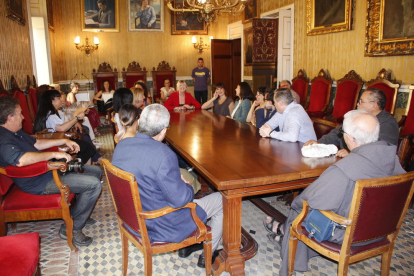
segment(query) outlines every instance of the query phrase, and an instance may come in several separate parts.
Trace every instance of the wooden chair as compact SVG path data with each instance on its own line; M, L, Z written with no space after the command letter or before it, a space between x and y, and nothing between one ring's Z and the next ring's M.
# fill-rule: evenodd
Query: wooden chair
M347 275L349 264L382 254L381 276L389 275L390 266L394 245L414 191L414 171L406 174L382 178L359 180L356 183L353 195L349 217L342 217L330 211L320 211L330 219L338 223L346 226L344 238L342 245L326 241L319 243L313 238L309 239L309 234L302 223L309 211L309 207L306 201L303 201L303 210L294 221L290 229L289 250L289 275L292 275L293 271L298 241L301 241L321 255L339 262L338 269L338 275ZM354 246L356 243L372 241L380 238L384 238L370 244L362 246Z
M392 115L394 115L396 104L397 95L398 89L400 85L394 80L391 79L391 72L387 71L383 68L378 74L376 78L377 79L373 79L366 83L366 91L370 88L378 88L382 90L385 94L387 99L385 109L388 112Z
M341 79L337 81L337 89L335 98L333 108L334 109L327 113L331 116L332 120L339 123L342 123L344 115L349 111L355 109L359 95L359 94L364 83L358 74L353 70L352 70Z
M306 109L310 117L322 118L325 114L329 106L330 101L331 89L333 82L323 69L321 69L318 74L318 76L314 78L311 82L311 93L309 101L309 104Z
M153 83L153 95L154 101L156 101L160 102L161 96L161 94L160 89L165 86L164 85L164 79L168 78L170 80L171 86L171 87L175 87L176 83L176 70L174 66L171 68L168 62L164 61L160 62L157 68L153 67L152 75Z
M406 108L405 115L403 115L401 119L398 123L400 128L400 135L405 136L409 135L410 134L414 134L414 99L413 95L414 91L414 85L410 85L409 88L410 90L407 104Z
M295 92L297 92L300 98L301 102L300 104L303 106L306 106L309 89L309 84L310 80L306 76L306 74L304 70L300 69L298 72L297 76L293 79L292 80L292 87Z
M316 118L312 118L314 130L315 130L315 133L318 140L323 136L327 134L334 129L339 125L338 123L325 120Z
M111 88L115 90L118 88L118 73L117 68L112 69L111 65L105 62L103 62L103 63L99 65L98 70L94 69L92 73L94 86L94 90L95 94L99 92L101 90L103 81L107 80L110 84Z
M125 67L123 67L122 72L123 83L123 87L130 89L132 87L134 87L135 82L139 81L140 80L144 81L145 86L147 83L147 72L145 67L144 66L142 70L138 62L132 61L134 62L129 63L128 67L125 71Z
M413 161L414 163L414 133L406 136L400 136L398 140L397 149L397 155L399 159L401 166L407 171L409 170L409 166Z
M182 208L189 208L193 219L197 226L197 230L186 239L179 243L170 243L166 242L151 243L148 234L145 220L157 218L168 214L181 208L176 209L169 207L152 211L143 211L142 207L137 183L134 175L123 171L111 164L108 160L104 159L103 165L118 221L121 234L122 246L122 259L123 275L126 275L128 262L128 240L134 244L144 255L145 271L145 275L152 275L152 254L156 254L168 252L175 250L197 243L203 242L206 270L206 275L211 275L211 259L212 247L211 240L212 238L211 233L208 229L198 217L196 213L196 204L191 202ZM138 233L140 233L140 237L132 233L126 226Z
M33 88L37 89L36 88L38 87L37 83L36 78L33 74Z
M57 219L63 219L66 224L67 242L72 251L76 249L72 242L73 232L73 221L70 214L69 206L75 194L70 194L70 188L61 182L58 171L65 172L67 169L67 164L64 162L56 162L42 161L29 166L21 167L15 167L11 166L5 167L0 167L0 236L6 235L7 231L7 223L12 223L24 221L31 221ZM48 172L52 170L54 180L61 194L41 195L35 195L23 192L13 182L11 178L32 177Z
M19 100L20 101L20 105L22 109L22 113L24 117L23 124L23 129L26 133L31 134L33 134L33 124L31 112L25 95L24 94L20 89L14 76L12 74L11 79L11 90L13 94L13 97Z

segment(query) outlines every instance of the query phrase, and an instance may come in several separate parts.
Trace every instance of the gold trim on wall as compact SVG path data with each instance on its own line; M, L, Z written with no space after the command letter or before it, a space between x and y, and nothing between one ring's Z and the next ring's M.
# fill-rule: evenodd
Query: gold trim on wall
M338 32L351 30L352 15L353 5L352 0L336 0L336 3L341 4L341 2L345 4L344 11L344 21L336 23L323 25L315 27L315 19L317 19L315 13L315 2L323 5L325 1L315 0L307 0L306 2L307 36L324 34ZM324 14L325 17L328 14Z
M365 52L365 56L381 56L404 55L414 55L414 37L397 37L384 39L384 24L385 4L385 0L367 0L366 34Z
M99 27L99 24L91 24L92 26L95 25L97 26L91 27L87 26L86 22L86 18L90 16L91 15L95 15L100 12L99 11L99 7L95 14L89 14L90 11L85 11L85 0L81 0L81 21L82 31L97 32L119 32L119 5L118 0L109 0L114 3L114 11L112 11L115 18L114 20L115 25L113 28L109 27ZM107 7L108 5L108 0L107 2Z

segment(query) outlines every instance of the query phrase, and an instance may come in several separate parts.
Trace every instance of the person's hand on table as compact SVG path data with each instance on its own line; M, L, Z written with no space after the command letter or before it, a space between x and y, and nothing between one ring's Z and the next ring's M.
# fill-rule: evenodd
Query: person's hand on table
M259 134L263 137L269 137L271 132L274 130L268 125L266 124L262 126L259 130Z
M337 156L342 158L346 157L349 153L349 151L345 149L342 149L338 151L336 155Z
M184 107L184 109L190 109L188 110L196 109L194 108L196 107L192 106L186 104L182 107Z
M314 140L310 140L306 142L302 145L304 146L302 147L314 144L320 144L316 141Z

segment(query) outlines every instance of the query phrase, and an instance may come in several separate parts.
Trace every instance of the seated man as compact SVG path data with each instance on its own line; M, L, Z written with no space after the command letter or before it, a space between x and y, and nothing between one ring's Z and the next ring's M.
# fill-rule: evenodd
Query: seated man
M295 141L305 142L311 139L315 139L316 137L312 122L308 115L302 106L294 102L292 94L289 89L283 88L285 89L277 89L274 98L274 102L277 112L266 124L259 129L259 132L262 137L270 137L284 141L297 142ZM274 131L278 126L280 131Z
M297 92L294 91L292 87L291 89L291 82L288 80L281 80L279 88L282 89L280 88L285 88L289 89L292 93L293 98L295 103L300 104L300 97Z
M384 92L377 88L371 88L363 92L357 105L357 109L369 111L376 116L380 125L379 140L384 140L396 146L398 142L399 128L396 119L391 114L384 110L386 103L386 96ZM341 148L336 155L340 157L345 157L349 152L346 148L341 130L341 125L329 133L321 137L318 141L312 140L306 142L303 146L320 143L325 144L333 144Z
M48 148L65 144L74 152L79 152L79 145L74 142L67 139L36 139L28 135L21 130L24 117L18 100L10 97L2 97L0 100L0 165L5 167L10 165L20 167L30 165L35 163L52 159L62 159L71 160L71 156L64 152L42 152L40 151ZM92 243L93 239L84 235L82 231L86 223L93 224L94 220L88 220L97 199L101 191L101 168L94 166L84 166L85 171L82 175L75 173L66 173L60 176L63 183L69 186L72 193L78 193L75 206L71 209L71 215L73 219L73 243L77 246L86 246ZM52 172L51 171L35 177L25 178L13 178L14 183L24 192L39 195L58 194L60 192L54 181ZM59 236L63 239L67 239L66 232L66 225L63 223L59 231Z
M198 204L196 211L199 218L204 222L211 217L213 261L218 254L217 247L222 235L223 214L222 207L222 197L220 193L214 193L200 199L194 200L194 192L191 184L184 180L179 169L177 155L166 145L162 143L167 131L170 120L170 113L163 105L153 104L146 107L141 114L138 125L138 132L134 137L121 140L114 151L112 164L123 170L135 175L139 188L143 211L157 210L169 206L173 208L182 207L192 201ZM197 229L188 208L178 210L162 217L146 221L150 242L170 242L179 243ZM201 243L179 250L179 257L187 257L193 252L203 248ZM204 258L201 254L198 263L198 267L204 267Z
M289 229L292 223L302 210L302 203L305 199L312 209L331 211L341 216L348 217L354 190L355 182L360 179L365 179L386 177L405 173L396 155L396 146L384 141L378 141L380 125L377 118L372 114L364 110L354 110L344 114L343 131L345 143L351 151L349 155L328 168L317 180L310 185L292 202L291 209L285 224L281 224L268 216L264 222L266 229L270 232L269 237L281 250L282 264L279 275L288 275ZM307 271L309 259L318 254L299 241L295 262L295 271ZM345 230L337 228L329 241L339 244L343 242Z

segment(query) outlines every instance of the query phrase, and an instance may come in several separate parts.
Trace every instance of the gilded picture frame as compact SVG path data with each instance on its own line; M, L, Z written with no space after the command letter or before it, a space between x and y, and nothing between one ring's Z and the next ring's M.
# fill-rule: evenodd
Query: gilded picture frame
M253 65L253 27L249 27L244 29L243 49L244 53L244 64L245 66L249 66Z
M407 5L403 5L403 0L367 0L366 36L365 43L365 56L376 57L382 56L405 55L414 55L414 7L408 8Z
M260 12L260 0L247 0L244 2L245 8L243 12L243 24L250 22L254 19L252 18L259 18Z
M205 21L198 21L198 12L172 12L171 17L171 35L208 35L208 30L207 25ZM173 6L177 8L184 8L184 0L173 0Z
M25 6L25 1L23 0L7 0L6 3L6 13L7 11L6 17L14 21L23 26L25 26L26 20L25 16L26 12Z
M143 14L138 18L138 13L141 9L144 0L128 0L128 16L129 14L128 23L128 32L164 32L164 0L146 0L149 7L145 9L152 9L155 14L155 20L151 25L151 22L147 22L150 24L141 24L141 17Z
M307 12L307 34L308 36L325 34L351 30L352 26L353 0L307 0L307 7L306 5Z
M81 21L82 31L97 32L119 32L119 5L118 0L104 0L105 5L103 6L98 4L96 0L81 0ZM104 9L99 8L103 7Z

